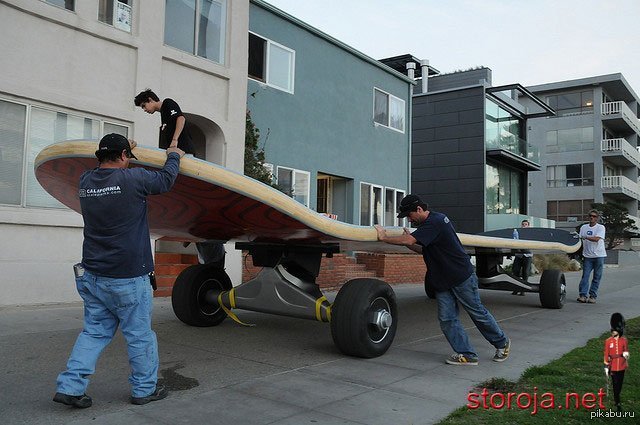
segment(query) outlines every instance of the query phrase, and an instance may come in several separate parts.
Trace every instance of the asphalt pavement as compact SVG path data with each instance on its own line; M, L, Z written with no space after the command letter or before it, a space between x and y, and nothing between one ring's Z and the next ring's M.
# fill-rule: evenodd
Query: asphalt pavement
M640 302L640 266L619 268L606 268L597 304L580 304L575 301L580 272L567 272L568 294L564 309L554 310L541 308L537 294L514 296L507 292L481 290L481 298L512 340L511 357L503 363L492 362L494 348L483 339L463 311L461 316L479 355L479 366L450 366L443 361L452 351L439 329L435 301L426 299L422 284L394 285L399 307L398 331L393 345L385 355L372 359L347 358L334 348L328 324L238 310L239 319L257 325L245 328L228 319L213 329L184 326L173 314L170 299L155 299L154 328L158 336L161 365L160 375L171 392L167 399L142 406L129 404L128 364L124 340L119 333L101 357L87 393L93 397L94 405L87 409L75 409L52 402L57 374L63 369L75 339L82 326L82 303L0 307L0 421L4 424L93 424L97 425L198 423L205 424L430 424L440 420L459 407L466 405L468 392L493 376L516 380L529 366L545 364L608 330L610 314L617 311L629 318L637 315Z

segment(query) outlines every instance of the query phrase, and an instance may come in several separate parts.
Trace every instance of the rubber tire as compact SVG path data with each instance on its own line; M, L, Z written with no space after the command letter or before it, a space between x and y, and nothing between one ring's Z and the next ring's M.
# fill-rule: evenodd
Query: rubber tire
M544 270L541 277L539 288L539 296L542 307L553 309L559 309L564 306L566 299L566 284L565 277L561 270L555 269L548 270Z
M349 280L339 291L332 306L331 315L331 331L333 340L338 349L344 354L357 357L368 358L378 357L385 353L392 344L397 328L398 312L395 295L391 287L383 281L365 278ZM369 322L372 311L371 306L374 301L387 303L392 317L392 323L380 340L375 342L371 335L372 330Z
M209 327L218 325L227 317L226 313L218 306L217 302L213 305L204 301L204 295L210 288L218 292L230 290L233 286L228 274L216 264L197 264L189 267L180 273L174 284L172 294L172 307L177 318L186 324L199 327Z
M424 282L424 286L425 292L428 298L430 299L434 299L436 298L436 294L434 289L427 283L427 275L425 274Z

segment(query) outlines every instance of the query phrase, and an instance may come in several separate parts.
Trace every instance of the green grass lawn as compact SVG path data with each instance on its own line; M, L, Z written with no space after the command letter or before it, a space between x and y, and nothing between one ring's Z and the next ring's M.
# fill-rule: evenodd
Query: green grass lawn
M591 340L584 346L576 349L544 366L537 366L527 369L517 382L496 378L479 384L476 390L477 396L472 396L466 406L458 409L439 424L556 424L612 423L619 424L640 424L640 317L627 321L625 335L629 343L630 358L621 393L622 412L628 412L626 418L614 417L591 417L599 412L616 412L613 400L613 392L609 383L609 396L597 395L606 393L606 382L603 367L603 360L604 341L611 335L607 333ZM521 407L531 401L531 406L527 408L518 408L517 399L519 395ZM570 397L569 409L565 403L568 393L576 393ZM509 397L511 392L511 409L506 407ZM505 404L503 408L490 408L492 399L495 407ZM483 396L481 390L485 388L489 391ZM605 408L599 409L600 399ZM485 400L488 408L482 407ZM474 410L468 406L478 406ZM579 408L575 408L578 399Z

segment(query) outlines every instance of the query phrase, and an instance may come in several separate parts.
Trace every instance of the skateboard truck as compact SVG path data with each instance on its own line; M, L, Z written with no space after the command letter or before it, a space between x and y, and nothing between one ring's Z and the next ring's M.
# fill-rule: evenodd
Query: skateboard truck
M397 309L394 292L389 285L377 279L365 278L353 279L343 284L332 305L323 294L316 282L323 254L329 257L340 251L337 243L296 245L277 243L237 242L235 248L248 251L252 256L254 265L263 268L254 278L233 288L227 274L218 266L205 264L192 266L183 271L174 284L172 299L174 311L180 320L194 326L215 326L228 316L235 318L230 309L234 308L321 321L330 323L334 343L345 354L368 358L382 355L391 346L397 327Z

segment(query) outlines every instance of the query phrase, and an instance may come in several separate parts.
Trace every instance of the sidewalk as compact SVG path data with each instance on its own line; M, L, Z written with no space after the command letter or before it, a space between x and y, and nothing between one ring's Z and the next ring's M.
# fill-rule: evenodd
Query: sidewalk
M515 380L530 366L544 364L608 330L610 315L617 310L630 319L638 314L640 300L639 267L606 268L597 305L575 303L580 272L567 273L568 299L563 310L541 309L537 293L513 297L509 292L481 291L481 298L513 341L511 357L504 363L491 362L494 350L473 327L469 333L480 356L479 367L447 366L443 360L452 352L441 333L437 320L435 301L426 299L422 285L395 285L400 315L398 332L392 347L384 356L366 360L342 356L334 347L328 324L237 310L241 320L257 325L251 328L241 327L229 319L213 329L187 327L174 317L169 299L155 299L154 328L158 334L162 376L171 392L167 399L142 406L129 405L128 367L125 342L119 334L102 355L88 391L95 403L87 410L72 409L52 402L57 374L62 370L82 323L82 303L0 308L0 411L3 424L164 424L187 423L225 424L429 424L439 421L457 408L466 405L468 389L494 376ZM461 313L465 326L472 327L466 313Z

